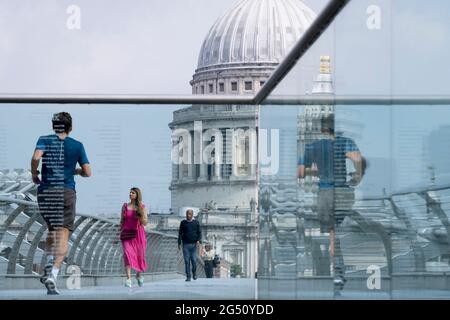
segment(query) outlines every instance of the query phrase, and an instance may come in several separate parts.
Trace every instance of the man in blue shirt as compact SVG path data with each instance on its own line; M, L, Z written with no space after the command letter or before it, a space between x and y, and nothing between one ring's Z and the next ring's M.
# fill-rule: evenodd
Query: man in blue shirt
M61 112L53 116L52 123L55 134L39 137L31 162L31 170L33 182L38 184L38 199L39 211L48 228L46 243L47 262L41 281L47 287L47 294L59 294L55 284L62 263L67 252L69 235L73 230L76 211L76 196L74 175L88 177L92 175L89 161L82 143L68 136L72 129L72 119L69 113ZM37 170L42 159L41 173ZM78 163L81 168L76 168Z
M352 139L341 136L334 135L334 115L323 117L321 129L326 137L305 146L304 154L300 157L298 165L298 177L301 178L305 177L305 168L310 168L312 175L319 177L319 188L317 198L317 210L321 231L323 233L329 233L330 249L329 247L330 254L333 259L335 293L338 294L345 284L345 267L341 250L339 238L335 236L336 226L340 225L354 204L354 191L353 187L359 184L365 171L365 159L362 157L359 149ZM347 181L346 159L350 159L356 170L351 179Z

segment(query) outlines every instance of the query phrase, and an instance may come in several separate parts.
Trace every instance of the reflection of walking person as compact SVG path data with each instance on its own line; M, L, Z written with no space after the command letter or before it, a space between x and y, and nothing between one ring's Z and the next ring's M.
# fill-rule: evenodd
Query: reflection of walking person
M199 222L193 218L193 210L189 209L186 212L186 220L181 221L179 229L178 244L179 251L183 245L183 253L185 265L186 281L191 281L191 270L190 266L192 263L192 277L195 281L197 278L196 270L197 268L196 262L197 256L197 246L200 246L202 236L201 232L201 228Z
M343 289L345 282L345 266L339 238L336 234L336 229L342 222L352 208L354 201L354 192L353 187L359 184L364 174L366 163L354 141L352 139L334 134L334 115L327 116L322 119L322 133L326 134L326 138L314 142L310 144L306 145L304 154L299 160L298 174L299 178L305 177L305 167L310 167L314 175L318 175L319 179L319 189L317 197L317 210L320 227L322 233L329 232L330 247L329 249L330 255L333 259L335 294L339 295L339 291ZM356 171L351 180L347 182L346 159L351 160ZM319 275L329 274L329 267L325 266L319 266Z
M132 188L129 195L130 199L130 203L124 203L122 207L121 220L120 224L121 228L121 233L120 237L122 242L124 262L126 270L127 278L125 284L126 287L132 287L131 274L131 269L136 270L136 277L138 285L142 288L144 281L144 279L141 273L147 270L147 263L145 255L147 243L146 234L144 228L148 221L148 214L147 210L142 202L142 195L140 189L136 188Z
M37 197L39 207L39 211L47 225L48 231L46 242L47 263L44 268L44 273L41 278L47 289L47 294L59 294L56 286L57 278L62 263L67 252L69 235L73 230L76 211L76 196L74 175L85 177L91 177L91 168L83 144L68 136L72 129L72 119L69 113L62 112L54 115L52 121L53 129L56 134L39 137L31 162L31 170L33 182L39 184ZM41 172L37 171L42 158L42 165ZM76 168L77 162L82 168Z
M207 278L212 278L213 276L214 264L215 250L213 249L212 248L211 244L207 244L206 243L204 252L202 252L202 257L204 261L204 265L205 273Z

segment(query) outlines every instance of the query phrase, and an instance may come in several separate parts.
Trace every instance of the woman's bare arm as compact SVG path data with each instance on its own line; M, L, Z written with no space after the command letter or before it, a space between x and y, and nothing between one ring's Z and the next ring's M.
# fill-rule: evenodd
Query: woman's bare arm
M143 226L146 226L148 223L148 212L147 208L144 208L142 216L140 217L140 221Z

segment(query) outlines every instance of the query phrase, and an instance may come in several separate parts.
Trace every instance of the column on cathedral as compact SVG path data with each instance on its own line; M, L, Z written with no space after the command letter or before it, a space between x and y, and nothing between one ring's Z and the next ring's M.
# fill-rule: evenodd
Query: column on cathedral
M207 181L207 164L205 164L203 159L202 158L202 163L200 165L200 175L198 180L201 181Z
M219 161L216 155L214 166L214 174L213 179L216 180L221 180L221 166Z
M183 151L184 153L183 146L183 137L179 137L178 147L179 152L178 153L178 180L181 181L183 180L184 173L183 166L184 168L183 159Z
M257 165L258 161L257 148L257 135L256 131L252 131L250 137L248 148L246 151L248 155L250 171L250 177L255 179L256 175Z
M207 181L207 166L206 159L203 158L203 151L206 144L203 140L203 131L202 127L195 125L194 126L194 154L195 152L194 159L194 164L196 165L198 164L200 168L199 177L198 176L198 181Z
M187 159L188 177L188 179L186 180L193 181L194 179L194 171L195 173L194 167L195 165L193 160L194 156L194 133L190 131L189 134L188 144L189 144L188 152L189 152Z
M223 145L218 144L223 143L222 139L217 139L217 137L216 137L214 142L215 146L214 159L214 171L213 180L217 181L222 179L221 168L221 164L223 160L222 157L222 151Z
M230 158L232 163L232 178L237 178L239 175L238 168L238 164L240 160L241 154L241 148L239 135L234 134L231 138L232 144L231 149L233 153ZM237 127L236 130L240 130Z
M251 177L254 177L252 178L256 177L256 174L257 164L255 164L251 163L250 166L250 173Z
M179 180L179 175L178 164L179 157L177 160L177 155L173 153L177 144L177 143L173 138L172 141L172 153L171 157L172 167L172 181L176 182L177 181Z

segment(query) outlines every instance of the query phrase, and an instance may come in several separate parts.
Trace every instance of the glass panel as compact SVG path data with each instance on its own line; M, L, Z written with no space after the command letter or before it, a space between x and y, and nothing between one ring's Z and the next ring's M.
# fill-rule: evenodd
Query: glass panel
M70 272L69 265L79 266L85 275L106 275L120 279L124 271L122 246L118 237L121 207L129 198L130 187L139 187L150 214L149 223L146 228L148 273L171 273L175 279L178 272L185 272L182 251L177 251L178 228L188 209L192 209L202 228L203 244L209 243L221 259L220 264L212 270L214 278L242 277L242 289L241 293L220 291L210 297L214 299L231 298L254 299L255 289L253 279L257 270L257 189L256 180L257 158L257 107L245 105L142 106L136 105L110 106L102 105L3 105L0 120L0 144L2 148L0 163L0 277L14 272L19 275L32 273L41 274L46 263L45 242L47 234L45 223L41 218L43 209L38 210L37 194L42 194L31 181L30 160L40 136L52 134L52 116L63 109L72 115L73 129L69 136L83 143L93 174L92 178L75 177L77 194L76 217L68 254L61 272ZM72 166L68 162L74 150L64 139L63 162L65 167ZM205 277L207 270L198 260L198 277ZM42 179L51 176L51 171L40 168ZM45 162L53 166L53 159L44 151ZM37 252L28 251L35 236ZM156 292L150 298L160 298L168 293ZM68 188L67 181L63 179L64 187ZM101 293L98 298L108 298Z
M404 96L429 95L448 95L447 83L449 79L450 64L445 54L450 50L447 39L450 29L449 20L450 16L449 3L437 0L428 1L410 0L389 1L385 0L373 1L350 1L332 24L306 53L273 92L273 96L288 95L303 95L314 94L312 83L316 79L320 64L320 56L329 56L331 60L331 74L334 81L334 94L339 95L385 95Z
M450 106L294 106L266 105L261 107L259 140L260 182L260 219L259 298L275 299L333 298L337 292L344 297L369 299L435 297L443 296L448 288L443 283L450 268L448 251L450 246L449 205L450 174L445 162L450 156L446 132L450 124ZM333 286L333 281L338 284L343 278L346 283L342 291ZM421 282L414 274L426 274L427 282ZM327 128L334 128L335 135L327 134ZM412 287L420 290L420 294L411 291ZM334 249L334 258L329 252Z
M450 65L444 57L449 45L445 35L450 31L448 4L441 1L351 1L336 19L270 95L287 104L261 106L260 123L260 231L259 296L266 298L335 298L342 297L363 299L436 298L448 296L447 273L450 269L449 249L450 239L448 192L450 180L447 164L450 156L448 136L450 105L426 105L358 105L356 100L349 105L292 105L291 98L299 98L304 95L347 96L354 99L384 95L395 97L448 97L450 93L446 86ZM269 129L277 133L271 136ZM427 280L419 280L418 274Z

